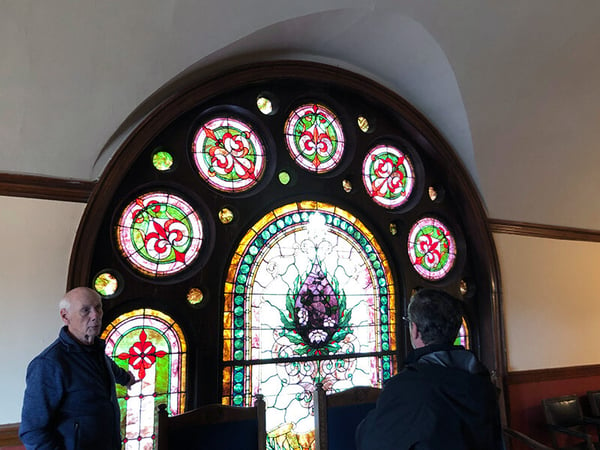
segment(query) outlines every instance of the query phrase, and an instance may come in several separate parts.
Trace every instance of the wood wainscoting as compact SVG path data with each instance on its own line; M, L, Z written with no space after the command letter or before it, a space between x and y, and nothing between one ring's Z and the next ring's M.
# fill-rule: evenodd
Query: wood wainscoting
M589 413L589 406L587 400L587 390L600 390L600 365L570 367L521 371L508 373L505 380L505 385L507 392L509 426L524 433L541 442L551 446L551 438L546 426L541 403L542 399L570 394L579 395L585 413ZM514 445L513 449L526 449L527 447Z
M10 448L11 447L20 448L22 444L18 436L19 423L14 423L12 424L6 424L0 425L0 450L6 447Z

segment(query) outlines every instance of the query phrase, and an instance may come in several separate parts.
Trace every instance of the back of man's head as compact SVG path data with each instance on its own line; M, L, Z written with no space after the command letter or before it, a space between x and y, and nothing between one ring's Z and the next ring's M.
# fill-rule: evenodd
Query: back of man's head
M444 291L432 289L422 289L412 296L408 309L408 318L412 323L416 324L418 330L425 345L436 344L446 344L450 345L455 341L462 323L462 305L460 301Z

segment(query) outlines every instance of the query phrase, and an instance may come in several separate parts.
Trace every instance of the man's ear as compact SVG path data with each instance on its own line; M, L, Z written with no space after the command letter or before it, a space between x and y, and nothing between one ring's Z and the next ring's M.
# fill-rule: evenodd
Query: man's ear
M62 320L65 325L68 325L69 323L68 313L66 309L65 310L64 308L60 310L60 316Z

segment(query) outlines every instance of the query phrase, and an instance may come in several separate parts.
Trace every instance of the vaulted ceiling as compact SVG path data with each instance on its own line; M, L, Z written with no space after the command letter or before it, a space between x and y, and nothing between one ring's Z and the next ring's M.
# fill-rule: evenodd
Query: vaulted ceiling
M279 59L301 59L328 63L365 75L398 93L429 118L456 151L471 174L491 218L600 230L600 207L596 195L600 190L600 26L600 3L595 0L514 0L498 1L460 0L308 0L303 2L219 0L103 0L8 0L0 2L0 172L90 180L97 179L120 144L143 117L171 94L213 72L243 63Z

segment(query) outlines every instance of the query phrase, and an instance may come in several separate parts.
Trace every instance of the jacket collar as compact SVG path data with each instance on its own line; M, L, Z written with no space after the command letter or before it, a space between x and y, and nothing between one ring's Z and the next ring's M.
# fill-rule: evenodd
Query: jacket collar
M459 369L474 374L488 374L488 370L478 360L473 353L467 350L462 346L457 346L441 344L433 344L414 350L408 354L405 362L406 366L418 364L435 364L444 367Z
M75 352L95 352L99 351L104 353L105 349L105 342L101 339L97 337L94 340L93 344L89 345L84 345L78 342L68 331L68 327L66 325L61 328L59 335L59 339L62 344L66 347L68 351Z

